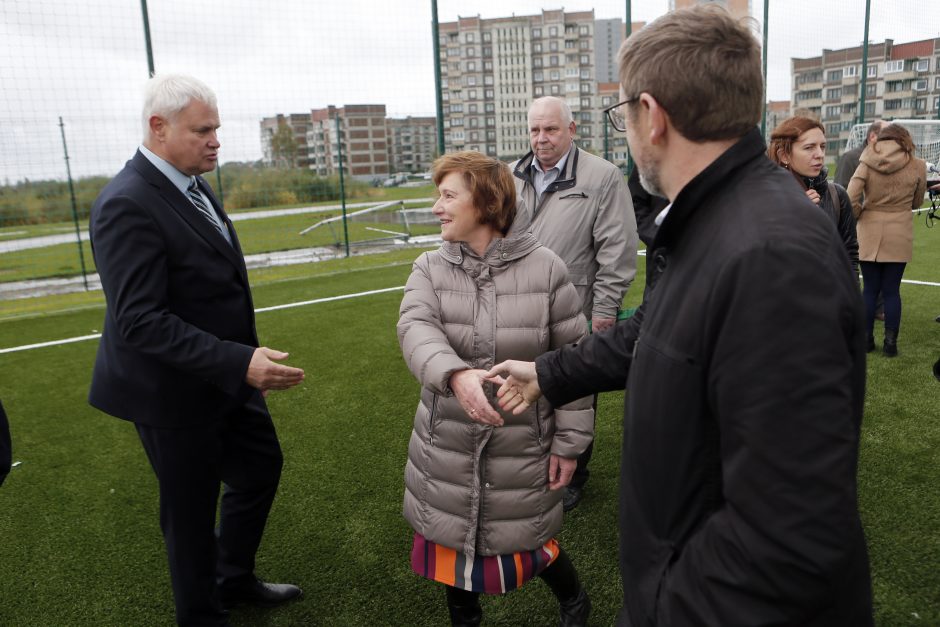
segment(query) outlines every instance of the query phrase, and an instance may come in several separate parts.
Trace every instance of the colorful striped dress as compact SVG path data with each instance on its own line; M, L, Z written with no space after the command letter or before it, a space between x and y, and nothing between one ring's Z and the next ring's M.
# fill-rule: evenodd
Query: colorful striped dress
M477 556L469 561L464 553L432 542L415 532L411 556L412 569L419 575L438 582L464 590L489 594L500 594L516 589L541 572L556 559L559 553L559 546L555 538L551 539L538 549L497 556Z

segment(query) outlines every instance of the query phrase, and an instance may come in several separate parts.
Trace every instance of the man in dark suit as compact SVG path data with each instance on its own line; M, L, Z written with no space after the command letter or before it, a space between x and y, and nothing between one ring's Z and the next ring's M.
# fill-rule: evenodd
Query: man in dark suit
M258 346L252 299L242 252L234 228L208 185L199 175L215 168L220 145L215 134L220 125L214 93L198 79L170 74L149 80L143 112L144 143L123 170L104 188L91 210L90 228L93 251L107 302L104 328L94 368L89 398L91 405L114 416L133 422L159 482L161 527L167 550L179 625L228 625L228 608L241 602L271 606L301 595L296 585L262 583L254 574L254 559L281 474L282 453L264 398L270 390L286 389L302 382L304 370L276 363L288 354ZM224 484L218 528L214 530L220 485Z

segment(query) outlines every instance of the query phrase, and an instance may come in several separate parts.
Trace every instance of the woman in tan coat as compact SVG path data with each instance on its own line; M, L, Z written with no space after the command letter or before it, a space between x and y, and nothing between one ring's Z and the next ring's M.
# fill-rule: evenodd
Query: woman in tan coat
M907 262L911 261L913 242L913 221L912 210L922 206L926 189L926 165L924 161L913 156L914 146L911 136L905 128L897 124L890 124L882 128L875 143L866 147L860 158L860 163L849 184L848 191L857 220L860 264L864 283L863 294L866 306L868 333L868 351L875 349L873 329L877 296L880 290L884 297L885 327L883 354L893 357L897 355L897 340L901 316L900 282Z
M554 538L562 523L562 494L576 466L576 458L593 438L593 414L590 397L556 409L543 402L519 416L497 411L493 386L482 378L486 370L504 359L533 359L541 353L581 339L587 329L579 298L562 261L529 233L512 230L517 194L507 165L476 152L460 152L443 156L434 163L434 180L441 196L432 209L441 222L443 244L439 250L422 254L416 261L402 300L398 336L406 363L422 385L405 471L404 515L415 531L411 567L420 575L444 584L452 624L478 625L482 616L478 594L508 592L536 575L544 579L560 602L561 625L585 625L591 605L571 562Z

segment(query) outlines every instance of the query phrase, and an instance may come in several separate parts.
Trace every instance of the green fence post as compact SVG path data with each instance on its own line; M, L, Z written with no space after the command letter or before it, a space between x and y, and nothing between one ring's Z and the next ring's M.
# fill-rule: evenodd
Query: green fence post
M63 120L59 115L59 123L63 146L64 157L66 166L68 183L70 194L72 215L74 224L84 287L87 292L89 288L81 238L81 233L77 211L77 205L72 177L71 173Z
M149 76L153 77L155 73L151 40L149 22L149 15L146 0L141 0L141 6L143 21L145 42L148 65Z
M869 41L870 7L870 0L866 0L866 10L865 19L862 64L862 75L860 87L858 123L862 125L865 121L865 108L866 102L868 53L869 51Z
M437 5L437 0L431 0L432 10L432 26L433 48L435 80L436 116L438 156L442 156L445 151L443 116L442 89L439 29Z
M342 149L342 144L340 134L340 122L338 113L334 115L335 120L339 169L341 201L341 207L342 211L345 248L345 256L350 257L350 250L346 209L345 183L344 179Z

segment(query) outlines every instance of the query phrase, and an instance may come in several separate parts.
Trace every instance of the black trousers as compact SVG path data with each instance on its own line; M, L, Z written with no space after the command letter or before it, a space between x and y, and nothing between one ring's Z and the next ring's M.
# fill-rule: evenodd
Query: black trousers
M582 489L588 480L590 473L588 466L592 457L593 445L596 438L596 431L595 437L584 451L577 457L577 465L570 482L569 486L573 488ZM596 393L593 398L594 422L596 428L597 421L597 408L598 396Z
M255 556L278 485L282 464L282 454L272 421L263 405L248 405L210 424L187 429L168 429L136 424L140 439L159 482L160 502L160 522L167 551L178 625L223 625L228 619L219 602L219 588L238 585L254 576ZM217 530L216 514L221 484L224 484Z

